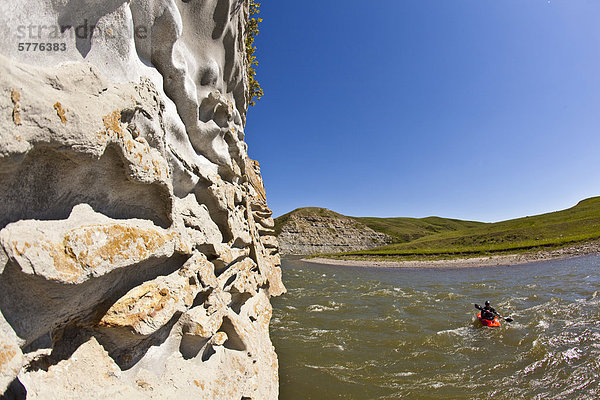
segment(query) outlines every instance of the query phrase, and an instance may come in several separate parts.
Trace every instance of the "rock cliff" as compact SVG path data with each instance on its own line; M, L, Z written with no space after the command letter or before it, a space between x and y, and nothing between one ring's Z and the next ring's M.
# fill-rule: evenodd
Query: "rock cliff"
M278 395L278 361L269 337L270 297L284 293L274 222L268 209L258 163L247 158L244 130L248 100L248 83L245 41L249 8L247 0L22 0L0 4L0 176L0 392L7 398L50 399L156 398L275 399Z
M307 255L342 252L369 249L391 243L392 237L375 231L363 224L351 218L323 208L301 208L284 215L276 219L276 229L282 254L297 255Z

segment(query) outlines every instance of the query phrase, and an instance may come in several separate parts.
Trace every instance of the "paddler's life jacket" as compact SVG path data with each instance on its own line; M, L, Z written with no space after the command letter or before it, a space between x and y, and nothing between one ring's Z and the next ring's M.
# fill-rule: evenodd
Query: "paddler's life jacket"
M494 308L490 306L485 306L481 311L481 318L486 320L493 321L495 317L495 314L496 312Z

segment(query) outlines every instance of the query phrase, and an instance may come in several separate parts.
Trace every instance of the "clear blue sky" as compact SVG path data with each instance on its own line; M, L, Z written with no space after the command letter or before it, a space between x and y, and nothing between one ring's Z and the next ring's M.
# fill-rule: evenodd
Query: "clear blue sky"
M257 40L259 62L258 76L266 95L249 113L246 134L250 157L260 160L270 206L277 216L302 206L324 207L352 216L437 216L486 221L494 221L568 208L586 197L600 195L600 0L302 0L263 0L261 33Z

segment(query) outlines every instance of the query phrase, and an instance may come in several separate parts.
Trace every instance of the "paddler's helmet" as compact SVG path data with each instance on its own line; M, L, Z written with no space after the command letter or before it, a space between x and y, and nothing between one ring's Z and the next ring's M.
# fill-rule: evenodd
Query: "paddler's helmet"
M485 302L485 306L489 306L490 304L490 302L486 300Z

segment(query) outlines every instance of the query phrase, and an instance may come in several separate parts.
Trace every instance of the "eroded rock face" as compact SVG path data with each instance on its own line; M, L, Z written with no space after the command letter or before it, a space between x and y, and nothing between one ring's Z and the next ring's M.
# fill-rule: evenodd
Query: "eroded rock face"
M301 208L278 218L279 231L278 236L280 247L282 254L299 255L308 255L354 251L369 249L391 243L392 238L385 234L375 231L363 224L351 218L323 208Z
M278 398L278 361L269 337L270 297L283 294L278 246L258 164L247 157L244 129L248 99L244 40L249 7L246 0L22 0L1 3L0 91L0 392L8 397L40 399L101 398ZM43 50L19 50L19 43L52 43Z

